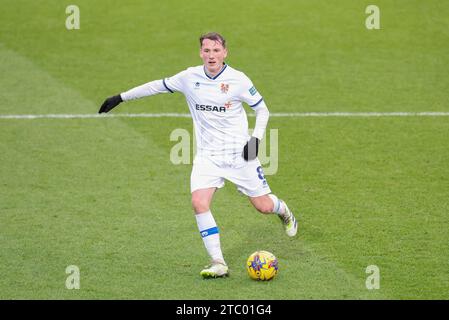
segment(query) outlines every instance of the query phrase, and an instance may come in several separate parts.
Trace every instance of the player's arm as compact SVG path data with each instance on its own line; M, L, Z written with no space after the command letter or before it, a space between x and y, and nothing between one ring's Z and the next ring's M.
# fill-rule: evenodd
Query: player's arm
M269 111L264 101L262 99L256 106L252 107L256 114L256 121L254 130L250 139L245 146L243 152L243 156L246 161L255 159L257 157L258 153L259 144L263 137L266 129L269 118Z
M242 73L242 86L243 90L240 94L240 99L247 104L255 111L256 115L256 123L251 137L244 147L242 154L243 157L246 161L255 159L258 154L258 149L260 141L263 137L265 132L269 117L269 112L267 107L262 96L257 90L250 79Z
M105 100L100 108L99 113L104 113L108 112L118 105L122 102L137 99L162 93L174 92L167 88L164 80L155 80L129 90L120 94L110 97Z
M269 111L264 101L262 100L257 106L252 108L255 112L256 116L256 120L255 127L253 131L252 136L258 138L256 139L261 140L263 137L268 123L269 117Z
M155 80L134 88L130 90L114 96L107 98L104 102L100 108L99 113L109 112L111 110L122 102L137 99L162 93L166 93L183 92L184 88L184 80L188 75L188 69L183 71L182 71L172 77L159 80Z

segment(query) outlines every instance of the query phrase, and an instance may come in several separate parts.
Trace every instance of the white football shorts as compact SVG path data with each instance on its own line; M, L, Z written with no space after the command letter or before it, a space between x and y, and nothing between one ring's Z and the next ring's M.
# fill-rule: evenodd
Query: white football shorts
M225 158L221 156L196 156L194 160L191 175L191 192L201 189L214 187L221 188L225 185L225 179L235 184L240 192L250 197L256 197L271 193L269 186L263 172L262 166L257 158L249 161L245 161L242 156L240 154Z

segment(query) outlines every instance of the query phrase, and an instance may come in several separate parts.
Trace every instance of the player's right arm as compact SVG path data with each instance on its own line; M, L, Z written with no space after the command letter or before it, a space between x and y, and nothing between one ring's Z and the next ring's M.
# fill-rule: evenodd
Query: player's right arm
M173 93L176 91L182 92L183 86L183 79L187 71L183 71L170 78L167 78L159 80L155 80L144 84L117 95L107 98L103 103L100 108L99 113L107 113L121 103L126 101L133 100L162 93Z

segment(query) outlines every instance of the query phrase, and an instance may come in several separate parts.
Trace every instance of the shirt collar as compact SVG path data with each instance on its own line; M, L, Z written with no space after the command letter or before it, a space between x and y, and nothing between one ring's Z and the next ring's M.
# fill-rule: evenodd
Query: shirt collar
M223 63L223 66L219 73L213 77L209 76L206 70L206 68L204 65L203 68L204 72L207 77L212 80L214 80L218 78L224 71L227 67L227 64L225 63Z

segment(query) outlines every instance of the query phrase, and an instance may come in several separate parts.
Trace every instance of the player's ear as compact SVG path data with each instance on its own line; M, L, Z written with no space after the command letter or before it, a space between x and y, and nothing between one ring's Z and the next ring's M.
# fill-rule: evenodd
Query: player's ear
M227 48L224 48L224 58L226 58L228 53Z

